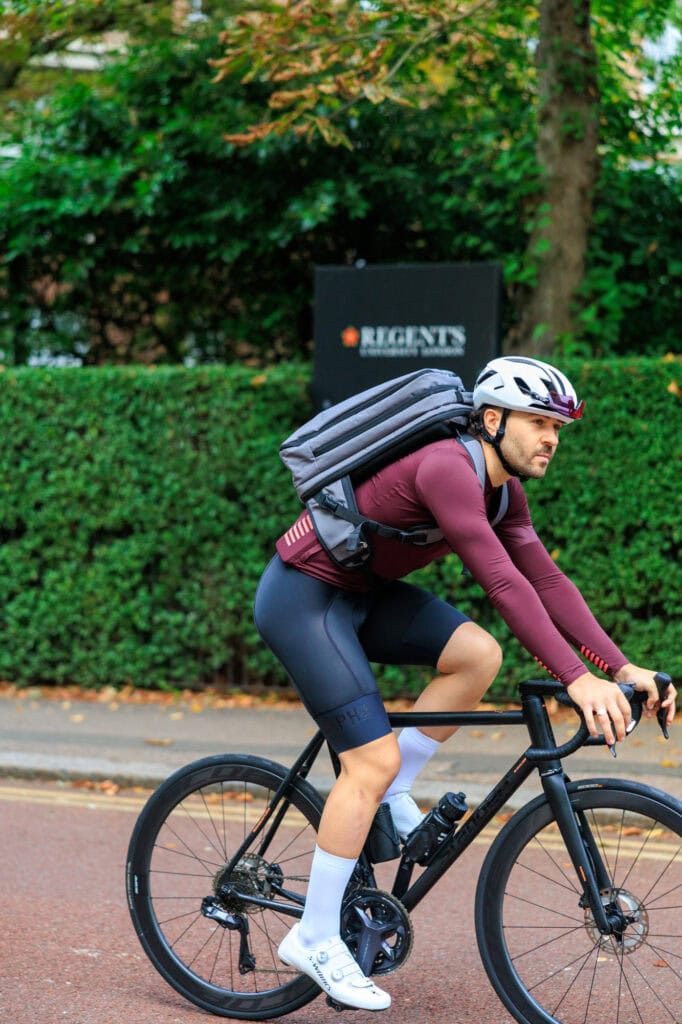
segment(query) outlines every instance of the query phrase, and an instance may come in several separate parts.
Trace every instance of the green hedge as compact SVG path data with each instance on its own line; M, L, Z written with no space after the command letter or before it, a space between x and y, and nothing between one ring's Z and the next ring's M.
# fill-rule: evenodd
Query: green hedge
M211 683L232 687L287 681L254 632L251 609L258 576L299 505L277 453L279 441L308 414L308 366L292 365L260 373L243 368L18 370L0 372L0 677L17 682L74 682L82 685L199 686ZM587 420L563 433L560 453L545 481L527 484L536 525L550 550L583 591L599 618L632 660L682 675L682 585L678 483L682 467L681 360L642 360L564 364L588 400ZM537 667L513 639L454 557L422 570L418 580L451 598L501 639L507 654L495 695L510 696L518 675L537 674ZM420 685L419 675L388 669L380 675L386 696Z

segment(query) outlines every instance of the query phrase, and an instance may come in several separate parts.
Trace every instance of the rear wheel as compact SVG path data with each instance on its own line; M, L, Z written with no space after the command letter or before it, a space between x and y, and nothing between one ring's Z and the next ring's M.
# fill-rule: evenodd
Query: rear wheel
M476 893L476 929L482 961L496 991L515 1019L523 1024L671 1024L682 1021L682 804L664 793L624 782L602 780L568 785L573 810L588 827L609 875L610 884L602 892L602 903L619 924L616 934L601 935L590 909L583 905L581 889L549 804L541 796L516 814L497 837L484 862Z
M284 911L303 906L323 801L318 792L300 779L290 793L288 805L272 836L268 825L243 855L229 878L225 869L229 861L263 813L288 769L271 761L246 755L225 755L201 760L177 772L152 795L136 824L128 851L127 884L129 907L138 936L153 965L176 990L197 1005L213 1013L238 1019L259 1020L292 1012L321 993L317 984L279 961L276 947L297 919ZM282 911L258 906L252 899L277 900ZM242 896L228 894L231 884ZM266 849L262 844L266 836L271 837Z

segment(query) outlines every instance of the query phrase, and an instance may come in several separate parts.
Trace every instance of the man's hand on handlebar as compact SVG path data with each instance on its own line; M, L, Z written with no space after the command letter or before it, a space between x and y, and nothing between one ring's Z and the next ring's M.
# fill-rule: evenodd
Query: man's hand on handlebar
M628 663L616 673L615 678L617 682L630 684L638 691L647 693L646 703L643 704L643 712L645 716L651 718L660 713L659 722L669 727L672 723L675 715L677 691L671 682L665 688L657 684L656 673Z
M611 682L598 677L589 672L585 672L570 683L567 688L570 697L581 709L590 735L594 737L603 734L607 744L612 747L617 739L621 741L625 738L627 729L631 719L631 710L629 702L618 686Z
M615 741L624 739L632 720L632 712L629 702L618 686L586 672L568 685L568 695L581 710L590 736L597 737L602 733L607 744L612 748ZM648 718L656 715L664 736L668 738L668 727L674 719L677 693L668 676L650 671L628 663L616 675L616 683L629 685L647 698L641 702L643 711Z

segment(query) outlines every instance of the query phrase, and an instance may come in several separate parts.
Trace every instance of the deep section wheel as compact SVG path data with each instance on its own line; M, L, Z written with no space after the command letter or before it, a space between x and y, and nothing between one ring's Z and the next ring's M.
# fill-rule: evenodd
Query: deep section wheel
M576 817L606 868L609 881L600 896L614 930L603 936L585 899L550 808L542 796L517 813L500 832L483 865L476 896L476 928L483 963L497 993L518 1022L528 1024L677 1024L682 1020L682 804L666 794L631 783L605 779L568 785Z
M280 805L258 838L248 847L230 873L227 864L261 817L287 770L274 762L246 755L227 755L199 761L177 772L154 793L140 815L130 843L127 872L128 901L135 928L149 958L160 973L183 996L212 1013L238 1019L259 1020L289 1013L313 999L321 991L311 980L279 962L277 945L297 919L285 910L303 906L323 800L308 783L298 781L285 804ZM276 901L276 908L262 906L258 900Z

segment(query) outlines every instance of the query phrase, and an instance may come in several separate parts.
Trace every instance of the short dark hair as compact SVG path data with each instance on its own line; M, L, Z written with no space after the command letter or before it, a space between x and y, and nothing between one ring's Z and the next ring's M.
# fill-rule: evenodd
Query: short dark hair
M480 437L486 432L483 422L483 417L487 408L492 408L488 405L484 405L477 409L473 410L469 415L467 426L467 432L475 437Z

